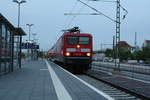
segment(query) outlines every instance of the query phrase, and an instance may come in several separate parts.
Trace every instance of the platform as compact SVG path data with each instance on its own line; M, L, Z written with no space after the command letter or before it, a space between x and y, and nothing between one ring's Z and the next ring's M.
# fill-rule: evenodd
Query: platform
M22 64L22 69L16 70L15 72L4 75L0 77L0 100L109 100L113 99L106 94L101 91L98 90L92 86L85 82L68 72L62 69L62 68L55 64L51 62L49 62L45 60L41 60L37 61L32 61L24 62L23 66Z

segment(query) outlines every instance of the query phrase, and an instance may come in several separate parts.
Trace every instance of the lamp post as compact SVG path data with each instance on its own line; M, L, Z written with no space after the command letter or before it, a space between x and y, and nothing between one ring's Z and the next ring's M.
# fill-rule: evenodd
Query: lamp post
M20 38L19 40L19 36L17 40L19 42L20 39L19 47L18 60L19 68L21 68L21 55L22 51L21 48L22 40L22 36L20 34ZM24 3L26 3L26 1L24 0L19 1L17 0L13 0L13 2L18 4L18 29L20 26L20 5ZM17 48L18 48L18 47L17 46ZM18 50L17 49L17 51L18 51Z
M33 24L26 24L29 28L29 40L30 42L30 38L31 30L31 26L35 25Z
M33 43L32 56L35 61L37 57L37 52L36 47L37 43L36 42L36 36L37 34L36 33L32 33L33 37Z
M33 41L35 42L37 41L35 41L37 33L36 35L36 33L32 33L33 37Z
M30 40L31 28L34 24L26 24L29 28L29 41L28 39L29 43L30 45L31 40ZM29 56L29 49L30 49L28 45L28 58Z

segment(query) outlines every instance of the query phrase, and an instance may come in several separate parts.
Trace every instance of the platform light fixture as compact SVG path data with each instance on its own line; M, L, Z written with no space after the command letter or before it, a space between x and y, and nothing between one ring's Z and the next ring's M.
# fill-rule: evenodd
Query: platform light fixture
M29 28L29 42L30 40L30 39L31 27L35 24L26 24Z
M19 68L21 68L21 55L22 51L21 47L22 41L22 36L20 35L20 40L19 37L18 37L19 47L18 47L19 49L18 56L19 54L18 59ZM24 0L19 1L17 0L13 0L13 2L18 4L18 29L20 26L20 5L24 3L26 3L26 1ZM20 41L19 43L19 39Z
M35 24L26 24L29 28L29 37L28 41L32 41L30 39L31 27ZM30 50L28 48L28 57L30 56L30 52L29 54Z

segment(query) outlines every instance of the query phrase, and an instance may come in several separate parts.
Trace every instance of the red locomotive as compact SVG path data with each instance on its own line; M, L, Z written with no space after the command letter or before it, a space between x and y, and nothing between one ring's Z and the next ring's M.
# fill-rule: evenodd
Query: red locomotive
M64 67L70 68L74 70L79 70L81 71L88 70L90 67L92 59L92 35L87 33L80 33L80 29L79 31L78 27L73 27L75 28L69 29L68 29L59 39L56 43L48 52L48 56L51 60L63 63L66 66Z

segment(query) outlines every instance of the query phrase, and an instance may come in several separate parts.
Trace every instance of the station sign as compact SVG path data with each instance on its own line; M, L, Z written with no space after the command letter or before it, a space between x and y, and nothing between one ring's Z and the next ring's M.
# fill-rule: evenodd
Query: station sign
M21 46L22 49L39 49L39 45L37 45L34 43L22 43Z

